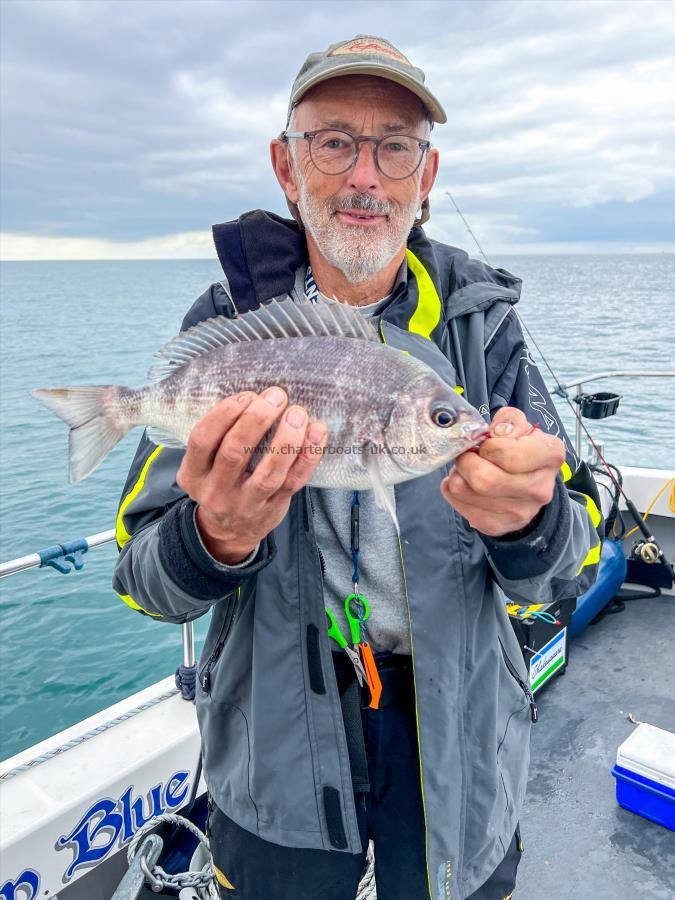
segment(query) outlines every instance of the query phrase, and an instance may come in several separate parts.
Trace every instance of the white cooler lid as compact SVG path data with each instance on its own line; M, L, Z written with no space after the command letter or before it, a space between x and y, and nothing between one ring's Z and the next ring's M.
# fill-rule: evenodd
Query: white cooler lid
M675 733L642 722L619 747L617 753L617 765L625 768L675 790Z

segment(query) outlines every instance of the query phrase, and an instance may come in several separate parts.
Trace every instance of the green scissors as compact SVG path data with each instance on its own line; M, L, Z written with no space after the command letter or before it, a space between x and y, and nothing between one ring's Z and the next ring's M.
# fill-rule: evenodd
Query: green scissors
M370 605L366 598L362 594L356 593L351 593L345 600L345 612L349 626L353 648L356 649L363 639L362 634L362 624L370 617Z
M355 670L356 675L360 688L366 680L366 673L361 660L360 655L356 650L349 646L339 627L332 611L326 608L325 611L330 624L328 631L328 636L334 640L340 648L344 650L350 659Z

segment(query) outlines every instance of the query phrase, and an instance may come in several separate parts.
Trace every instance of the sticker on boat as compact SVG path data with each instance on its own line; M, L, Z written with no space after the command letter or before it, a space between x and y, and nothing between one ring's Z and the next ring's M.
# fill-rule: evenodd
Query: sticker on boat
M565 662L565 652L567 628L564 628L537 653L531 658L529 674L531 691L537 691Z

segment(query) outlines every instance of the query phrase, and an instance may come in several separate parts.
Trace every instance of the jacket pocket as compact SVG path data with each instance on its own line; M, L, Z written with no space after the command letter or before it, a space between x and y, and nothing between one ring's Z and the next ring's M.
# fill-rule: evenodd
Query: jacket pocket
M530 707L530 714L532 723L536 723L538 719L538 713L533 694L527 682L522 679L515 666L509 657L500 638L498 638L502 655L507 669L513 680L517 683Z
M240 708L232 704L213 701L210 696L198 696L197 711L201 733L204 770L207 774L209 791L219 809L235 819L245 828L257 833L258 812L251 795L250 780L250 737L248 720Z
M236 605L239 600L240 591L237 591L235 596L229 601L228 606L224 614L219 632L212 650L205 656L205 660L200 667L198 674L199 683L203 691L207 694L210 692L211 685L212 671L222 652L228 637L234 616Z

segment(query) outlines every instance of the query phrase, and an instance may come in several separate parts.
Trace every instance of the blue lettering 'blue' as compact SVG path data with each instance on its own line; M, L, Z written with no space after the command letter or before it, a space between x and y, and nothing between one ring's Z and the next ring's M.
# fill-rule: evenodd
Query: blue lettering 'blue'
M189 777L189 772L185 771L179 771L170 778L166 785L164 799L166 807L172 809L179 807L186 798L188 791L187 781Z
M65 872L65 880L69 880L78 869L96 864L105 858L119 840L120 845L127 843L140 828L169 809L174 809L182 805L188 793L189 771L181 771L173 774L165 784L161 783L154 786L143 796L134 797L132 785L128 787L116 801L106 798L100 799L89 808L69 835L60 837L57 843L59 849L70 845L75 857ZM20 882L7 883L0 892L0 900L14 900ZM3 899L2 890L7 895ZM145 811L147 803L147 816Z
M128 841L132 838L135 831L132 818L132 786L129 786L121 796L118 805L121 806L123 821L122 842L124 843Z
M161 784L154 786L146 797L148 801L148 813L147 818L144 814L143 807L143 798L139 797L132 803L131 808L136 831L138 830L154 818L160 815L165 811L161 802L161 795L162 785Z
M17 879L13 881L8 881L0 887L0 897L3 900L21 900L35 900L38 895L40 877L34 870L26 869L18 875ZM31 893L26 893L27 889ZM18 893L21 888L21 894Z
M70 844L74 846L74 859L64 874L67 879L71 878L76 869L98 862L108 854L114 845L123 827L123 820L121 814L116 811L117 803L107 798L98 801L92 805L69 835L60 837L57 844L64 847ZM99 836L103 836L108 839L98 845L94 843Z

